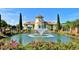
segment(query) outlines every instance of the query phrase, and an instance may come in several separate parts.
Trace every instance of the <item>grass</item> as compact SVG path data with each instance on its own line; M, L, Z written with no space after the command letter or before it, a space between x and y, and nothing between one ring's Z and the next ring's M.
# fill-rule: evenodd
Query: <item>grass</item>
M4 34L2 33L0 33L0 36L4 36Z
M1 39L0 38L0 42L4 42L9 41L12 39L9 37Z

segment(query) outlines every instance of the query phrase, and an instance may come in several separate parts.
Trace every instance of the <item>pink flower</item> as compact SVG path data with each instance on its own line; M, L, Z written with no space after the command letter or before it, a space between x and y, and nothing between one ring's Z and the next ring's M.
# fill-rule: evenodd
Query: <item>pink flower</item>
M9 44L14 48L15 48L19 45L18 44L17 42L12 40L13 41Z

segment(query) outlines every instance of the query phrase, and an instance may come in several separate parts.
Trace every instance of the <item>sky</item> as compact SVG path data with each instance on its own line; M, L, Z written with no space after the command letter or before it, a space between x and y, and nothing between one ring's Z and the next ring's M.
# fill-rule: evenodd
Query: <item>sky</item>
M26 22L31 21L35 21L35 16L42 15L43 16L45 21L56 22L57 20L57 14L61 15L60 16L60 21L63 23L67 21L72 21L76 19L79 19L79 8L0 8L0 12L2 19L6 21L8 24L15 25L19 23L19 14L22 13L22 19L23 23Z

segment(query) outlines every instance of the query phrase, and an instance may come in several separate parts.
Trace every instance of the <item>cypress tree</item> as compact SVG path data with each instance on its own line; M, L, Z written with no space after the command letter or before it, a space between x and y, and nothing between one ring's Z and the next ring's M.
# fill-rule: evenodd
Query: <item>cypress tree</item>
M22 46L22 42L21 33L22 28L23 30L22 23L22 14L20 12L19 24L19 34L20 32L19 37L19 42Z
M57 30L61 30L61 27L60 18L59 14L57 14Z
M1 13L0 15L0 29L1 27Z
M1 13L0 15L0 32L1 30Z
M20 13L19 25L19 29L22 30L23 29L22 24L22 14Z

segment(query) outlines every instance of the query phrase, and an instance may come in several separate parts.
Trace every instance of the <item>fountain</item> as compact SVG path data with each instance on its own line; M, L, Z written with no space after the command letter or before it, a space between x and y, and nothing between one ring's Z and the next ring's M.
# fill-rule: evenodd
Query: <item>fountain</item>
M45 24L44 23L43 16L36 16L35 27L34 26L35 33L31 34L30 34L27 36L34 37L53 37L53 35L49 34L48 29L44 27ZM46 34L46 32L47 32L47 33Z
M49 29L45 29L39 28L40 29L36 29L36 33L37 33L42 36L43 34L44 36L44 33Z
M18 35L15 35L10 38L15 41L16 40L18 42L23 43L21 44L25 45L37 40L43 40L47 42L48 41L49 43L49 41L53 42L57 42L58 39L58 41L61 40L61 42L65 43L70 42L70 41L72 38L68 36L57 34L55 33L51 34L48 30L48 29L45 25L45 21L44 21L42 16L37 16L35 22L34 30L35 32L31 34L27 33L24 33L20 35L22 36ZM22 37L21 38L21 39L18 38Z

